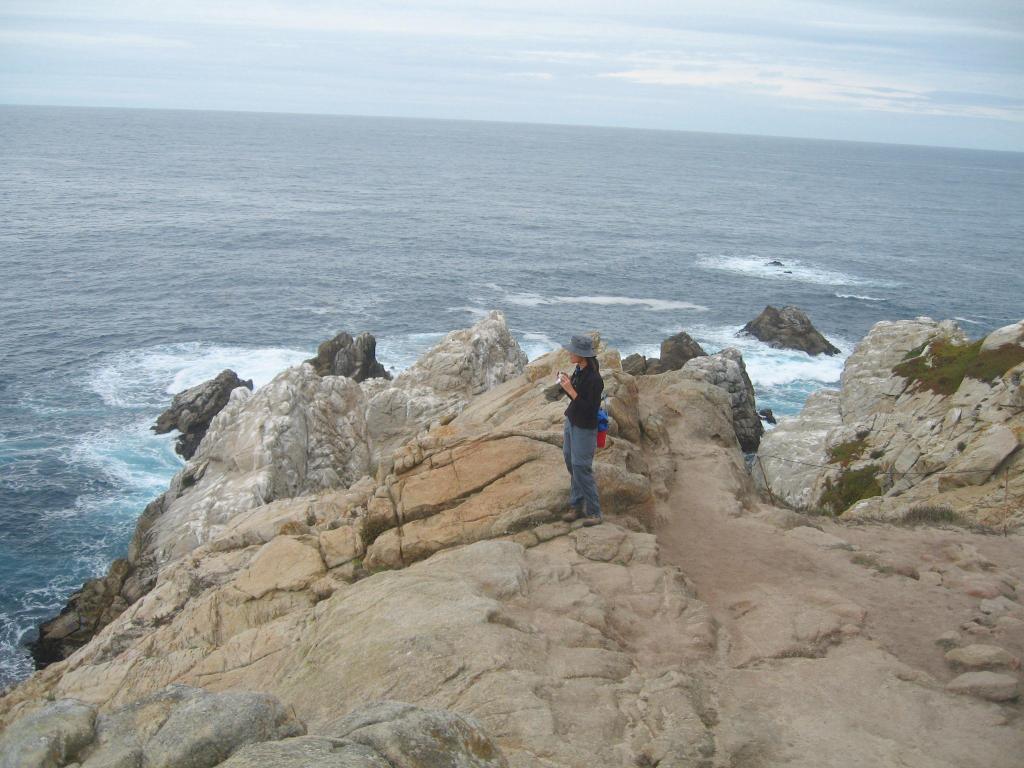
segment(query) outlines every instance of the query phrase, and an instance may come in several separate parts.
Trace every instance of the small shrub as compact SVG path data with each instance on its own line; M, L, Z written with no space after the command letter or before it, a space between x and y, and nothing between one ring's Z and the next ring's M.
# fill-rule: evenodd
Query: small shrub
M949 524L959 525L963 524L963 518L950 507L945 505L922 505L907 510L903 515L901 522L906 525Z
M829 451L830 455L830 462L835 463L839 463L842 467L847 467L861 456L866 447L866 443L864 438L854 440L845 442L832 447Z
M869 454L870 458L874 460L880 459L884 454L884 450L880 449L874 449Z
M879 469L878 465L869 465L861 469L844 471L834 483L829 477L825 482L825 490L820 499L820 504L831 510L834 515L840 514L858 501L868 498L881 495L882 490L875 476Z

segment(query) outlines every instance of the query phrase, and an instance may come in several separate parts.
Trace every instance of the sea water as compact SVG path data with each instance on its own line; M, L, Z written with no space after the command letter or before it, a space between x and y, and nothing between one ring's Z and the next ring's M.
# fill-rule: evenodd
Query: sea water
M810 391L837 382L844 359L876 320L925 316L956 319L975 336L1024 317L1024 155L951 149L600 128L299 115L0 106L0 685L22 678L32 669L22 642L84 581L124 554L138 514L182 464L172 451L173 435L155 436L148 429L173 394L229 367L258 386L314 353L317 344L341 330L376 334L379 360L397 373L450 330L470 325L491 308L501 308L528 357L535 358L574 334L596 328L619 351L656 355L661 339L685 329L710 351L739 346L763 406L782 416L796 414ZM830 358L776 350L735 333L767 304L801 306L843 355Z

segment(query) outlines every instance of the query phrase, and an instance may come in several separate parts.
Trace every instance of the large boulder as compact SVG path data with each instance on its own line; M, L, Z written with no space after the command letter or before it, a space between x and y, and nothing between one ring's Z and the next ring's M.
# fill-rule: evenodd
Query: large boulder
M773 347L803 351L813 356L821 354L832 355L839 354L840 350L829 342L813 325L807 315L796 306L784 306L781 310L768 304L759 316L745 325L741 332L755 337Z
M49 704L18 719L0 732L0 768L57 768L76 760L85 748L93 741L96 712L95 707L76 700L66 699Z
M728 393L732 405L733 419L736 436L743 451L747 453L757 451L764 429L757 411L753 386L748 374L741 354L738 349L731 347L713 355L693 358L682 367L681 372L686 378L711 384L722 389Z
M355 339L346 332L341 332L331 339L320 344L316 357L306 361L312 365L320 376L345 376L360 382L370 378L378 378L391 379L391 374L375 358L376 342L375 336L367 332L360 333Z
M220 768L359 768L505 768L508 764L497 746L475 721L446 710L426 709L394 701L381 701L364 707L321 729L321 735L300 737L248 745L220 764Z
M305 726L273 696L250 692L213 693L184 685L171 685L123 707L97 716L95 707L72 699L64 699L48 705L13 722L0 737L0 767L5 768L58 768L73 763L84 768L212 768L219 765L242 745L297 736L305 734Z
M680 332L663 340L660 347L660 357L659 361L661 370L679 370L690 360L708 355L699 344L685 332Z
M181 433L176 440L175 451L187 460L193 456L206 433L212 419L226 405L233 390L242 387L253 390L253 380L241 380L233 370L226 369L214 378L179 393L175 395L169 408L160 415L151 429L158 434L164 434L176 429Z

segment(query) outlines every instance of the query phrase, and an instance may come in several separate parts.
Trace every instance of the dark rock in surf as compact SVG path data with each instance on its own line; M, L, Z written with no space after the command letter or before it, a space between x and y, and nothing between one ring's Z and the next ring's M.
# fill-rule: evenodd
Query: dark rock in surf
M238 387L253 389L253 380L241 380L233 370L226 369L214 378L175 395L169 408L161 414L151 429L158 434L164 434L176 429L180 432L175 445L176 452L184 458L189 459L194 455L213 418L227 404L231 391Z
M772 409L766 408L758 411L758 415L760 416L762 420L769 424L776 425L777 421L774 416Z
M796 306L785 306L781 310L769 305L761 313L758 317L744 326L740 333L750 335L776 348L799 350L813 356L822 354L831 355L839 354L840 350L829 342L813 325L807 315Z
M647 371L647 358L639 353L633 353L622 359L622 368L624 372L634 376L644 375Z
M320 344L316 357L306 361L312 365L320 376L346 376L358 382L371 378L380 378L391 379L391 375L375 357L376 340L372 334L365 332L354 338L346 332L341 332L331 339Z
M693 359L707 354L695 340L683 331L667 338L661 343L660 352L660 358L647 358L638 354L632 354L623 359L622 363L623 371L635 376L642 375L654 375L673 370L679 370L688 362Z
M661 344L660 353L660 363L662 370L680 370L689 360L708 355L694 339L684 332L680 332L665 339Z
M767 263L767 266L771 266L782 267L785 265L780 261L776 260L772 260Z

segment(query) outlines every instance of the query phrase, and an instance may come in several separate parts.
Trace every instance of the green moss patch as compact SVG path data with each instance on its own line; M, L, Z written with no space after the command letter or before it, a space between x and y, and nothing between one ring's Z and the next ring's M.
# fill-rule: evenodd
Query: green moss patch
M830 462L839 464L844 467L848 466L854 461L861 457L866 447L866 441L864 437L856 440L848 441L829 448Z
M893 373L914 382L914 390L929 390L942 395L954 394L966 377L988 382L993 381L1024 360L1024 347L1014 344L1006 345L994 350L981 350L983 340L961 345L954 344L946 340L938 340L925 347L912 350L903 362L894 367Z
M875 476L879 469L878 465L869 465L860 469L844 471L834 483L829 477L825 482L825 490L820 500L820 504L838 515L860 500L881 495L881 488Z

